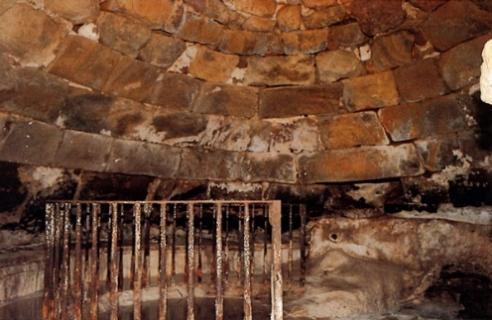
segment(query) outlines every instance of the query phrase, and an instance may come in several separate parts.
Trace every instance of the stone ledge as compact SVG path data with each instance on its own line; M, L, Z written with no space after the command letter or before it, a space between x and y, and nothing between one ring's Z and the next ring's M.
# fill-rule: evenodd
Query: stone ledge
M397 146L388 146L366 147L350 149L331 151L320 153L310 156L304 156L299 159L300 173L300 180L306 183L341 182L374 180L408 176L415 176L423 173L424 169L414 145L412 144L404 144Z

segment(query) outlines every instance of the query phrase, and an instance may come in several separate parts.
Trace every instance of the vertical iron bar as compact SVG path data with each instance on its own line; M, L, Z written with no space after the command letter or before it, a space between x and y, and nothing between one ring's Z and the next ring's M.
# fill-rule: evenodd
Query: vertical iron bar
M73 310L73 316L75 320L82 320L82 297L81 293L82 283L82 253L81 249L82 235L82 209L80 204L77 204L76 209L75 241L75 261L74 272L73 295L73 301L74 305Z
M53 254L55 233L54 224L54 208L53 204L46 204L45 209L45 242L46 248L44 282L44 289L45 287L44 295L42 315L43 320L48 320L53 319L53 309L54 295L53 278L54 256Z
M171 266L171 275L173 283L174 284L175 283L176 267L176 237L177 217L177 204L173 204L173 210L172 231L172 245Z
M142 286L146 288L149 281L149 266L150 260L149 262L150 256L149 258L150 252L150 217L152 210L152 205L147 202L144 206L144 222L143 226L144 226L142 234L142 244L144 252L143 261L143 267L142 276Z
M254 276L254 268L255 262L254 264L255 248L255 243L256 239L255 234L255 213L256 209L255 204L252 204L251 219L251 241L250 248L251 246L250 262L250 266L251 278L253 279L252 283L252 287L253 286ZM251 293L253 294L253 287L252 289Z
M165 320L167 317L167 265L166 267L167 259L167 229L167 204L162 202L160 209L160 235L159 258L159 274L160 272L159 279L160 288L159 292L160 296L159 301L159 320Z
M264 232L263 253L263 279L264 283L266 283L268 279L267 278L267 262L268 242L268 222L269 218L268 215L268 207L264 205L263 207L264 215Z
M118 259L119 259L118 265L119 263L118 278L118 285L119 289L123 289L124 287L124 266L123 262L124 252L124 239L123 235L124 215L124 206L122 203L119 207L119 212L118 229L121 231L119 232L118 233L119 251L119 255Z
M287 276L290 281L292 275L293 269L293 205L289 203L288 222L288 234L289 238L288 255L288 272Z
M90 297L90 320L97 320L98 314L98 281L99 283L98 274L98 223L100 208L98 204L92 204L91 221L91 245L90 266L91 274Z
M142 265L141 242L141 203L134 204L134 221L135 225L134 234L134 240L135 262L134 268L135 272L133 281L133 307L134 305L133 314L133 320L141 320L141 297L142 275Z
M269 211L269 221L272 227L272 251L271 282L271 297L272 301L271 304L272 308L271 313L271 320L283 320L283 310L282 289L283 285L282 274L282 259L281 254L282 254L281 231L281 201L274 201L270 204Z
M244 267L243 268L243 280L244 294L243 292L244 302L244 320L252 320L252 310L251 291L250 256L250 219L249 206L247 202L244 205L243 217L244 221L243 226L244 233L243 238L243 253L242 251Z
M60 286L61 282L61 266L62 256L61 258L62 250L63 222L63 216L61 206L58 202L55 206L55 252L54 275L55 300L54 311L54 315L55 319L59 319L61 315L61 290Z
M300 268L301 276L300 274L301 284L304 284L305 280L306 264L306 207L304 204L300 204L299 208L300 220Z
M224 276L226 282L227 282L229 275L229 270L230 266L229 259L229 215L230 205L226 205L225 216L225 232L226 232L225 236L225 240L224 259L225 257Z
M218 203L216 206L216 261L216 293L215 310L216 320L223 320L223 272L222 249L222 204Z
M118 320L118 280L119 272L118 249L118 207L117 203L110 203L111 221L111 246L110 261L111 265L110 274L111 278L110 287L110 301L111 309L110 320Z
M203 272L202 267L202 242L203 222L203 204L200 204L199 209L199 220L198 241L198 264L197 277L198 283L202 283L202 276Z
M69 286L70 264L70 254L69 250L70 238L70 219L71 205L67 203L64 204L63 223L63 245L62 268L62 283L61 287L62 291L61 302L61 320L68 319L68 304Z
M187 320L194 320L194 280L195 276L194 261L194 213L193 211L194 207L193 203L189 203L187 209L188 227L187 260L187 294L188 292L187 301Z

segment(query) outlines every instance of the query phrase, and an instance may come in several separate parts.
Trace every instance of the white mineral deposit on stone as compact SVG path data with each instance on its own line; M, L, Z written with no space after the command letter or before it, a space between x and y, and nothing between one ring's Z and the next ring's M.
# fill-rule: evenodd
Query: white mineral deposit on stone
M492 40L489 40L485 45L482 54L483 62L481 66L480 86L481 94L481 100L489 104L492 104Z
M89 23L81 26L78 30L78 34L81 36L96 42L99 40L99 35L97 31L97 26L93 23Z

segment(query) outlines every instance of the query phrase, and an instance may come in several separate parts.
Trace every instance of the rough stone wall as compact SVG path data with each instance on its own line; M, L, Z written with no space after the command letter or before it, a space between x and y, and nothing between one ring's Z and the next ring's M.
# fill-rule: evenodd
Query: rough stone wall
M489 203L490 188L491 109L479 101L478 83L483 43L492 37L492 8L487 1L399 0L105 0L9 0L0 2L0 160L2 183L0 190L4 222L18 222L23 213L38 210L43 198L90 198L247 197L313 199L332 208L423 206L469 198L478 204Z

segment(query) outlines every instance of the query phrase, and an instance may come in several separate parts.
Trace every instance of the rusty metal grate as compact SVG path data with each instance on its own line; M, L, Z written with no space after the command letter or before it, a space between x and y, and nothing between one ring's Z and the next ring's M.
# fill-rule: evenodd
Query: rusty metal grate
M188 320L195 319L195 287L207 284L214 288L215 319L224 319L224 294L242 296L244 319L253 319L253 295L270 296L270 319L281 320L283 307L282 292L282 224L287 225L287 263L285 268L290 278L293 272L293 221L297 218L301 224L299 239L301 282L303 278L305 254L305 207L288 205L283 209L280 201L211 201L59 201L46 203L46 262L43 319L97 319L100 300L106 297L109 302L109 319L119 319L119 297L124 290L132 292L133 320L142 319L142 290L153 287L158 289L157 319L168 319L169 288L182 284L186 289L186 316ZM180 257L183 261L183 274L178 272ZM281 210L287 211L286 221L282 221ZM180 246L183 252L179 255Z

